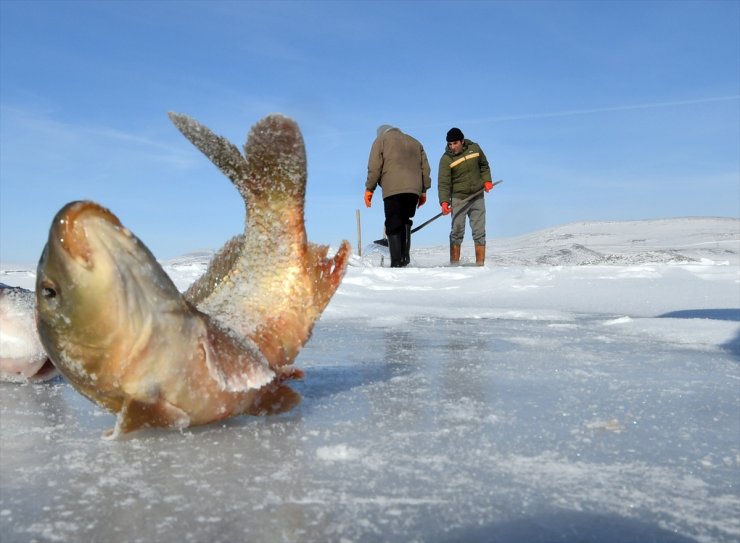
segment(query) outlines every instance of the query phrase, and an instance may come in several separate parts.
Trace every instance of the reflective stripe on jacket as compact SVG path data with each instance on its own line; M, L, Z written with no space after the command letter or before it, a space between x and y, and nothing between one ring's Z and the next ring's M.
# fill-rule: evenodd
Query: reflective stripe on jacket
M451 202L453 197L463 199L473 194L483 188L484 184L492 179L489 165L486 156L478 144L465 138L461 153L454 156L448 148L440 159L438 174L438 188L439 202Z

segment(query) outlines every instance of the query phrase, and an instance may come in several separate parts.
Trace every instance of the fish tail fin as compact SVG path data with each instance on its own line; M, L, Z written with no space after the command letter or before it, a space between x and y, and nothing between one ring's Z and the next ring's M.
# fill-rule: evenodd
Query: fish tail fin
M243 149L245 158L245 175L242 180L244 186L239 189L246 190L260 200L260 205L303 208L305 199L305 191L307 179L307 161L304 141L300 130L296 122L288 117L278 114L270 114L252 126ZM301 220L300 229L304 228Z
M204 154L238 187L238 180L242 178L245 170L245 161L238 148L226 139L213 133L210 129L187 115L169 112L168 116L181 133L196 147Z
M305 243L304 207L307 176L307 164L304 140L296 121L280 114L271 114L260 120L251 128L244 146L244 155L227 139L216 134L212 130L186 115L170 112L169 117L178 130L231 180L244 200L247 212L247 236L253 239L279 239L294 245ZM275 214L284 217L281 221L275 221Z

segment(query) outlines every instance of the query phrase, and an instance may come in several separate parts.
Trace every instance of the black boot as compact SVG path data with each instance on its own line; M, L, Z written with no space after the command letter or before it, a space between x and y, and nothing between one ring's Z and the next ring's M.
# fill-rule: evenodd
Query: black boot
M403 234L389 234L388 237L389 249L391 260L391 267L403 267L404 242L405 240Z
M403 255L402 266L407 266L410 262L410 255L411 233L411 225L406 223L405 228Z

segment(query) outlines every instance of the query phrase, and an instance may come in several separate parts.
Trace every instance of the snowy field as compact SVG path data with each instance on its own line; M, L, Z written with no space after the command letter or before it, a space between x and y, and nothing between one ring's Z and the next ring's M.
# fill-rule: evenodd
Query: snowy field
M61 379L39 385L0 384L0 539L3 543L32 541L211 542L606 542L715 543L740 541L740 219L688 218L650 221L577 223L514 238L489 241L487 266L447 267L448 247L412 247L412 268L389 269L387 254L371 245L353 258L345 279L297 360L307 378L296 385L304 400L293 412L271 418L241 418L181 432L147 430L110 443L99 436L114 424L114 417L83 398ZM182 290L204 271L209 255L191 255L162 263ZM0 283L34 288L32 267L1 264ZM472 245L463 245L463 257L472 260Z

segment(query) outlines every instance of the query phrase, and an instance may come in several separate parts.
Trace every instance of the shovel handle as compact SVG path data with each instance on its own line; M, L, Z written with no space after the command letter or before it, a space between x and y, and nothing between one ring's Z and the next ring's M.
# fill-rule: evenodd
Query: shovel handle
M480 190L461 201L458 210L453 210L453 218L457 213L461 212L465 209L472 199L483 193L485 189L480 189ZM420 225L414 228L410 231L412 234L418 231L437 219L443 216L444 214L440 212ZM375 244L387 246L387 241L384 237L384 239L374 241ZM493 187L503 182L503 180L497 180L493 184Z
M453 217L458 213L463 211L471 200L484 192L485 189L480 189L480 190L461 201L459 206L459 210L453 210ZM414 233L445 214L439 213L430 219L426 221L420 225L412 229L410 233ZM503 180L499 180L495 182L494 181L493 186L495 186L503 182Z

